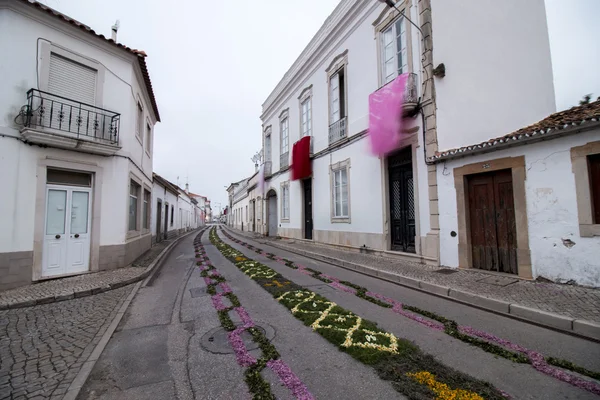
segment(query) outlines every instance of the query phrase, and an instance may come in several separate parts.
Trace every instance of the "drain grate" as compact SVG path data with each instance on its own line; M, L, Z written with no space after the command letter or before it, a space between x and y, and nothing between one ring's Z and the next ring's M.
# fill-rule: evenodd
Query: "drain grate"
M434 272L442 274L450 274L458 272L458 270L449 268L443 268L435 271Z

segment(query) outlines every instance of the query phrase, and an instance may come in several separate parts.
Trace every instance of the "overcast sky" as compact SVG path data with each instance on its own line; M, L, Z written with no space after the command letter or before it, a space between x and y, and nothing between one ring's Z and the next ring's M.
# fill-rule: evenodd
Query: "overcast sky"
M110 28L118 18L121 24L117 40L130 47L144 50L148 55L147 61L162 120L155 128L154 171L175 183L183 187L189 175L190 191L208 196L214 204L221 202L223 208L227 201L225 186L255 172L251 157L261 148L261 123L259 118L262 103L340 0L254 0L250 1L200 0L42 0L48 5L90 26L98 32L110 37ZM553 64L557 109L564 109L576 104L584 94L592 93L600 97L600 46L597 40L600 35L600 25L596 22L600 11L600 0L546 0Z

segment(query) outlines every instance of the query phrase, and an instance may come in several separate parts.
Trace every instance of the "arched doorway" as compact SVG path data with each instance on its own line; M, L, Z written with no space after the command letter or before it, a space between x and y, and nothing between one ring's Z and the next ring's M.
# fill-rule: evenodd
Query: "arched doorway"
M267 235L271 237L275 237L278 233L278 229L277 202L277 194L272 188L267 194L266 199L267 197Z

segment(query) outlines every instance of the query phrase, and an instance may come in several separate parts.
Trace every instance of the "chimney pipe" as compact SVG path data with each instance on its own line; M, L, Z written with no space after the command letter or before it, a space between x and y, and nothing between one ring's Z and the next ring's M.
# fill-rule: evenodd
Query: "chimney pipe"
M111 35L111 39L116 42L117 40L117 32L119 28L120 24L119 20L117 20L115 24L111 27L112 32Z

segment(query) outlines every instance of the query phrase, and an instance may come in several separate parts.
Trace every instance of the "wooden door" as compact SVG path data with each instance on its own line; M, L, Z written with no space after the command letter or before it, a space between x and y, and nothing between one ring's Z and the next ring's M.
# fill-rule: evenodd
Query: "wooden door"
M411 147L409 147L388 158L390 213L391 249L398 251L415 253L415 237L416 233L415 226L414 185L413 179Z
M468 177L469 207L471 241L472 249L472 264L473 268L514 274L518 274L517 265L516 224L515 220L514 201L511 170L502 170L489 173L475 175Z
M313 227L312 204L312 182L311 178L310 178L303 181L304 197L304 216L305 220L304 229L304 235L305 239L312 240L313 236Z

